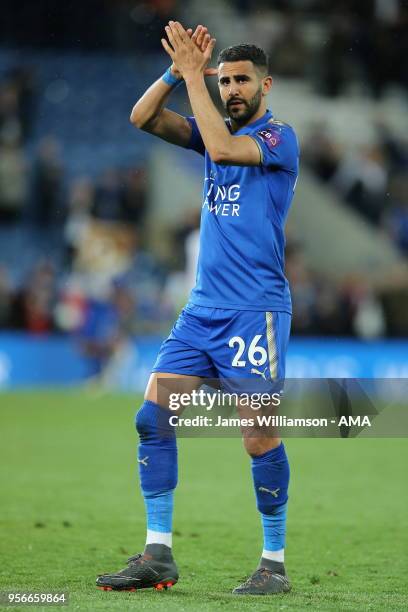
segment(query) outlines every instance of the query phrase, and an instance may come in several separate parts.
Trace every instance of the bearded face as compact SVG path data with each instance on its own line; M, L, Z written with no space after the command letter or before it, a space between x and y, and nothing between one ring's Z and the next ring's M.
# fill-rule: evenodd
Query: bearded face
M223 100L224 107L229 117L235 121L239 125L248 123L252 117L256 114L260 106L262 98L262 90L260 87L257 92L248 100L238 96L226 101Z

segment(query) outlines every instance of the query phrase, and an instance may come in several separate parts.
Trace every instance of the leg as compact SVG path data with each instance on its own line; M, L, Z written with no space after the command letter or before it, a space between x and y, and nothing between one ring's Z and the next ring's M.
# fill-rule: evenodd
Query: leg
M258 509L261 514L264 536L264 544L262 558L283 563L284 558L285 533L287 494L290 472L284 445L277 433L272 427L270 431L256 426L252 427L242 428L244 447L251 459L253 480ZM248 418L248 407L243 410L238 408L241 418L243 414ZM276 411L268 409L268 416Z
M139 436L138 461L141 487L146 507L147 523L146 547L152 544L160 544L172 548L172 520L174 491L177 484L177 450L175 428L169 424L169 418L171 414L179 414L169 412L169 396L171 392L182 393L190 393L195 389L199 388L202 383L201 377L179 375L164 373L152 373L146 391L145 400L136 417L136 426Z
M251 458L253 479L257 504L263 528L264 538L263 549L258 569L245 583L234 590L234 594L263 594L287 592L290 588L283 563L285 539L287 492L289 481L289 467L284 447L276 430L259 425L256 417L259 413L248 407L243 400L238 407L239 417L254 420L254 426L242 428L243 438L245 448ZM215 363L221 373L223 385L229 390L247 395L263 393L269 394L281 391L285 372L285 356L289 337L290 323L290 315L286 313L237 312L228 315L228 320L225 326L226 334L218 334L223 345L231 350L229 355L220 347L220 356L225 358L222 363L220 359ZM273 407L269 407L268 414L273 414Z
M147 535L144 553L133 556L128 561L128 567L114 574L106 574L98 577L96 585L105 590L134 590L142 588L154 587L160 589L170 586L178 581L178 571L172 556L171 543L171 534L174 490L177 483L177 451L175 429L169 422L169 417L177 413L169 411L170 393L190 393L202 384L202 379L214 376L211 364L200 344L201 340L206 338L206 329L197 318L183 311L169 337L163 344L147 387L144 402L136 416L136 427L140 437L138 456L141 486L147 513ZM191 348L194 340L196 348Z
M261 513L264 539L261 564L266 560L273 561L283 565L286 529L286 511L288 497L287 493L290 474L289 465L284 446L280 439L270 440L272 447L261 454L251 454L252 462L252 472L258 511Z
M114 574L106 574L98 577L97 586L103 590L135 590L152 587L159 589L167 588L178 582L178 571L172 555L172 529L173 497L177 482L177 448L174 427L169 424L170 411L167 406L157 404L158 395L165 405L166 389L160 383L160 379L172 378L171 392L190 392L202 384L201 377L153 373L150 378L143 403L136 416L136 426L140 439L138 458L141 487L145 503L147 520L147 534L144 552L133 556L128 561L128 567Z
M263 548L260 561L256 572L244 583L234 590L234 594L263 594L287 592L290 588L284 565L284 553L286 528L287 494L290 473L289 466L284 446L279 437L271 436L272 432L263 432L259 427L243 428L243 438L244 446L251 459L252 472L257 508L260 514L263 530ZM248 408L239 410L241 417L243 412L248 417Z

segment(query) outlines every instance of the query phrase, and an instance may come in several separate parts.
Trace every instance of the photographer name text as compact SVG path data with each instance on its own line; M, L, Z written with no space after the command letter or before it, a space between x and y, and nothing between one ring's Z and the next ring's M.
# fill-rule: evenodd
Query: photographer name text
M242 418L236 417L230 418L226 418L219 415L216 419L211 417L201 415L190 418L185 418L174 415L169 417L169 425L177 427L277 427L327 427L331 425L336 425L339 427L351 427L355 426L360 427L371 427L371 422L369 416L343 416L338 419L316 418L290 418L283 415L257 415L252 418Z

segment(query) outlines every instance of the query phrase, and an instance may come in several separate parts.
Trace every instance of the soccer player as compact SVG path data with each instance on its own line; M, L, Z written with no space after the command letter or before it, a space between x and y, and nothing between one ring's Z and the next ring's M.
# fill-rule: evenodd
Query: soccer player
M199 388L207 378L232 379L283 380L285 371L285 356L290 332L291 312L290 291L284 273L284 225L297 180L299 151L296 135L291 127L275 119L266 106L266 97L272 86L266 54L255 45L243 44L223 49L218 58L218 83L221 100L228 117L225 121L215 108L203 78L216 70L207 68L215 42L201 25L193 34L179 23L170 21L166 29L167 39L162 39L163 47L172 59L172 66L145 93L132 109L131 120L135 126L176 145L196 151L206 159L201 224L201 242L196 285L187 304L161 348L148 384L144 402L136 416L136 427L140 437L138 453L141 485L147 512L147 537L144 552L129 559L128 567L116 573L99 576L96 584L103 589L128 590L151 587L164 588L178 581L178 571L172 555L172 526L173 496L177 483L177 451L175 430L169 425L168 397L158 393L159 381L171 378L184 393ZM255 436L243 429L244 446L251 458L254 489L264 535L263 548L258 567L248 580L233 590L236 595L281 593L291 590L284 564L284 555L289 476L289 466L283 443L275 436ZM184 80L194 116L184 117L164 108L169 95Z

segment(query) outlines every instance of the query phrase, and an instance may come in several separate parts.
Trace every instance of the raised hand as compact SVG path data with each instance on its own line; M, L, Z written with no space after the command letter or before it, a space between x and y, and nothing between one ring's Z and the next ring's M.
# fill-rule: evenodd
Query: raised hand
M182 74L181 73L178 69L174 62L173 61L170 67L172 74L177 78L182 78ZM202 26L197 26L193 36L193 31L192 28L188 28L187 31L188 36L192 38L192 40L194 35L195 36L194 40L196 41L197 36L199 28L202 28Z
M170 21L168 26L165 28L168 38L168 42L164 37L161 41L164 48L171 58L173 62L172 73L176 69L183 77L187 73L191 72L195 73L200 71L209 76L218 74L216 68L206 68L209 62L215 45L215 39L210 36L206 27L202 26L197 26L194 34L190 34L191 30L185 30L179 22Z
M212 38L210 34L208 33L208 29L204 26L198 25L191 39L202 52L205 53L210 43ZM217 76L219 71L215 68L205 68L204 74L207 76Z

